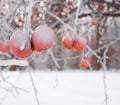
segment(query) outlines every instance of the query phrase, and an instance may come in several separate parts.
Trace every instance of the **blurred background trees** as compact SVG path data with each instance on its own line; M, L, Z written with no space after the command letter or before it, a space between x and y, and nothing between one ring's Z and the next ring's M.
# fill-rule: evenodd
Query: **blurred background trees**
M0 39L6 41L4 40L9 40L10 37L14 31L19 29L23 29L25 22L26 13L26 9L31 1L32 3L33 1L32 8L32 15L30 16L31 24L31 28L30 35L36 27L41 24L45 23L52 28L53 28L56 33L57 37L57 41L55 46L52 48L52 52L56 60L61 67L62 68L57 68L52 58L49 54L48 51L43 51L38 53L34 52L33 53L29 58L27 58L28 61L30 66L34 69L38 69L43 70L48 69L52 70L56 69L56 68L60 70L71 69L80 69L79 63L81 58L84 54L86 54L92 57L91 66L89 69L93 69L98 70L103 68L103 64L109 69L119 69L120 67L119 62L120 64L120 45L119 47L120 41L120 1L118 0L0 0ZM79 34L87 38L88 42L88 46L85 50L84 52L72 50L68 50L64 48L61 44L61 41L64 35L69 34L73 34L74 32L75 31ZM0 59L2 60L13 59L20 59L15 56L9 52L7 53L0 53ZM26 68L13 65L11 66L5 67L1 67L1 69L19 70L23 70ZM28 11L29 13L29 9L28 7Z

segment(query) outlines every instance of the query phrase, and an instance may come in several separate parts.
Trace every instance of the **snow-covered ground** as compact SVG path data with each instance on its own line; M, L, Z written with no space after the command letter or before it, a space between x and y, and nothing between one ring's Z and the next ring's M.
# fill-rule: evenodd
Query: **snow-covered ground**
M103 73L101 72L93 72L73 71L66 71L64 72L35 72L31 73L35 84L38 91L37 90L38 96L40 103L40 105L104 105L105 103L105 99L103 81ZM11 85L5 82L1 81L1 76L0 79L0 105L37 105L37 104L34 92L34 88L33 86L28 72L3 72L3 76L7 78L8 77L7 81L22 89L17 89L17 93L16 90ZM108 101L108 105L120 105L120 72L110 71L112 72L107 72L107 83ZM23 89L25 90L20 90Z

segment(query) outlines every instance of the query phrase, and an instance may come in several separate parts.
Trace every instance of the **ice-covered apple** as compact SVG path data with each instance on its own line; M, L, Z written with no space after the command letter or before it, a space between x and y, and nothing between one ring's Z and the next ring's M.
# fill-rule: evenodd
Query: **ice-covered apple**
M31 39L28 34L22 31L23 30L19 30L15 32L14 32L12 36L10 38L10 42L9 40L10 44L10 50L12 53L18 57L23 58L25 58L31 55L32 53Z
M65 35L62 40L62 45L67 49L73 49L73 41L70 36L71 35Z
M79 37L79 36L75 38L73 44L74 48L77 50L81 51L85 49L87 44L87 40L83 37Z
M91 20L91 25L96 26L98 23L96 20Z
M86 56L83 56L80 62L80 66L83 68L87 68L91 65L90 61L91 63L91 58Z
M56 35L52 28L51 28L46 25L41 25L36 28L35 29L32 35L31 39L33 47L33 50L38 52L44 50L46 50L52 47L55 43L56 39Z
M0 51L3 52L8 52L9 50L9 41L6 41L0 40Z

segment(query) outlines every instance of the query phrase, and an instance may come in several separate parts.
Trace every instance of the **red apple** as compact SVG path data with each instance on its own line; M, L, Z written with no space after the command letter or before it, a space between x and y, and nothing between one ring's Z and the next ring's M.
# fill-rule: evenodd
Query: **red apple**
M0 40L0 51L3 52L8 52L9 50L9 41L6 41Z
M73 49L73 39L72 41L70 35L65 35L62 40L62 45L67 49Z
M91 25L95 25L93 26L97 25L97 21L96 20L92 20L91 23Z
M97 8L99 11L103 10L104 9L104 5L101 3L100 3Z
M29 35L25 33L21 30L17 30L19 31L14 32L10 39L10 51L15 55L18 57L23 58L25 58L31 55L32 53L31 41Z
M80 62L80 66L83 68L88 68L90 66L91 58L89 57L83 56Z
M83 37L76 37L74 40L73 45L75 49L81 51L85 49L87 44L87 40Z
M41 25L37 27L33 33L31 39L34 51L38 51L37 52L51 48L55 43L56 39L56 35L54 31L49 27L46 25Z

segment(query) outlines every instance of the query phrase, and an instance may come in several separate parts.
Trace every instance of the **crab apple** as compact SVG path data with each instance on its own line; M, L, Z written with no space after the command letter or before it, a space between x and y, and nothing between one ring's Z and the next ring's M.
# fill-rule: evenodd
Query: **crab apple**
M87 40L83 37L76 37L74 40L73 45L76 50L81 51L85 49L87 45Z
M44 50L46 50L52 47L55 43L56 39L56 35L54 31L49 27L46 25L41 25L36 28L35 29L32 35L31 39L33 47L33 50L38 52Z
M97 8L99 11L103 10L104 9L104 5L101 3L100 3Z
M112 7L113 12L114 11L118 10L118 8Z
M62 45L67 49L73 49L73 41L70 36L71 35L65 35L62 40Z
M9 41L6 41L0 40L0 51L3 52L8 52L9 50Z
M80 66L83 68L88 68L91 64L90 65L91 59L90 57L83 56L80 62Z
M10 50L12 53L18 57L23 58L25 58L31 55L32 53L32 49L31 42L30 38L28 34L23 32L22 30L17 30L19 31L14 32L12 36L10 38Z
M97 25L97 21L96 20L92 20L91 23L91 25L95 25L93 26Z

